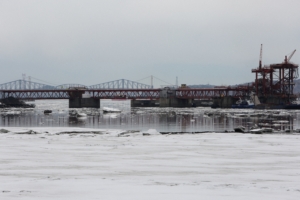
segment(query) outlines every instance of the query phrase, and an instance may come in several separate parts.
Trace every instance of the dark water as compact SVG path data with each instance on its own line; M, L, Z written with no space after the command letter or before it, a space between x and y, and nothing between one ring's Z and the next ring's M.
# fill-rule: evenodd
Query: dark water
M2 109L0 113L0 126L5 127L82 127L112 129L142 130L155 129L159 131L182 132L221 131L222 132L226 130L231 131L236 127L243 126L249 129L254 126L263 127L270 127L283 132L290 129L299 129L300 111L296 110L291 111L283 110L251 110L221 109L199 108L130 108L130 102L121 102L103 101L100 105L118 108L123 112L116 114L103 114L102 109L76 109L80 112L86 113L88 117L80 118L69 116L68 101L62 100L41 100L35 102L37 108L31 109ZM46 115L42 112L47 109L53 110L52 114Z

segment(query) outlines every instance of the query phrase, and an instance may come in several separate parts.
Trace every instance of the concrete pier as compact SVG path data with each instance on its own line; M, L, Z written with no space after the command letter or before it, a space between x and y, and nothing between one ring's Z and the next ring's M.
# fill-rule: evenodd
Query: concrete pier
M176 90L171 88L165 88L160 92L160 96L159 103L160 107L192 107L193 105L192 99L182 99L176 98Z
M232 104L236 103L235 102L235 99L233 97L229 96L225 96L225 97L214 98L213 100L213 104L212 107L219 108L232 108Z
M69 101L69 108L80 108L84 107L91 108L100 108L100 101L99 99L89 98L70 98Z
M159 107L159 101L157 100L131 100L131 107Z
M193 105L192 100L186 99L170 98L160 98L159 102L161 108L162 107L192 107Z

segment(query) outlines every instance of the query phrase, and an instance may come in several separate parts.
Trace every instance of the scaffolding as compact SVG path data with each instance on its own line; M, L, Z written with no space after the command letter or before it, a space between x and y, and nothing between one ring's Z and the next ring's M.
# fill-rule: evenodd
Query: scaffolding
M253 84L253 89L258 97L262 103L273 104L289 104L296 99L296 95L294 95L293 90L295 85L294 80L298 78L298 68L299 66L295 64L290 62L290 60L294 54L296 50L291 53L289 57L285 56L284 62L277 64L273 64L266 66L262 67L261 63L262 53L262 47L261 49L259 67L255 69L252 69L252 73L255 73L255 81Z

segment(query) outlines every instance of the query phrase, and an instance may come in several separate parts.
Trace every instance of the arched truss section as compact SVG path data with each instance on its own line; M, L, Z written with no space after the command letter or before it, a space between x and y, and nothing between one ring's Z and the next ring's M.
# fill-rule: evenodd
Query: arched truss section
M95 85L89 86L84 85L80 84L64 84L56 86L48 85L30 81L24 80L18 80L6 83L0 84L0 90L39 90L68 89L72 88L87 89L150 89L154 88L150 85L140 83L124 79L120 79L118 80L112 81Z
M7 82L9 83L0 84L0 89L3 90L30 90L41 89L45 90L50 89L55 89L55 87L50 85L47 85L30 81L24 80L15 80L17 81Z
M90 89L150 89L153 87L150 85L148 85L137 82L132 81L124 79L120 79L118 80L112 81L99 84L94 85L87 87Z
M59 85L54 88L57 89L64 89L77 88L86 89L89 87L81 84L61 84L63 85Z

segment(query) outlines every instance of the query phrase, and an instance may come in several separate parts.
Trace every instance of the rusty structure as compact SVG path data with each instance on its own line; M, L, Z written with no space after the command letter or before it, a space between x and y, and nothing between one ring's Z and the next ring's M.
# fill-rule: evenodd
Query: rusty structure
M238 86L234 87L226 86L225 87L205 88L198 89L184 88L182 89L180 88L176 90L176 98L183 99L207 99L220 98L228 96L235 98L243 97L251 95L250 94L250 90L251 88L247 86Z
M293 90L295 85L294 80L298 78L298 68L299 66L295 64L290 62L290 60L294 54L296 50L293 51L289 56L285 56L285 60L281 63L262 66L262 46L261 44L260 54L259 65L257 69L252 69L252 73L255 73L255 81L253 84L253 90L258 97L261 102L267 104L289 104L296 99L296 95L294 95Z
M160 92L161 94L162 89L99 89L84 89L80 90L76 89L59 89L55 90L0 90L0 99L4 99L9 97L13 97L19 99L34 99L32 100L41 99L63 99L78 98L82 98L84 93L89 93L90 98L99 99L147 99L156 100L161 98ZM235 87L233 88L227 87L225 88L196 89L180 89L172 90L173 96L174 98L183 99L209 99L226 96L241 97L248 95L249 87ZM166 91L169 93L171 90Z

